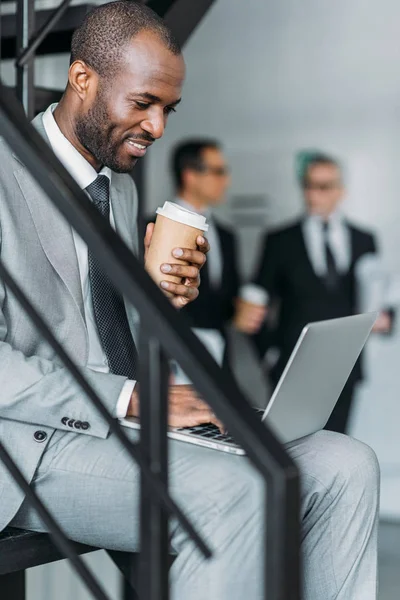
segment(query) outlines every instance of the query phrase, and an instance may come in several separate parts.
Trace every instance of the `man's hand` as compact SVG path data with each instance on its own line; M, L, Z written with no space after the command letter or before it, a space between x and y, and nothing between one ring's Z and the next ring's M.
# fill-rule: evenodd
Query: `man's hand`
M391 331L392 325L392 320L391 316L388 312L384 311L379 314L379 315L376 320L372 330L375 333L388 333Z
M170 426L176 428L197 426L206 423L213 423L223 431L224 427L206 403L200 399L191 385L171 385L169 388L169 416L168 421ZM139 392L136 388L132 395L130 404L128 410L127 416L139 417L140 412L139 401Z
M161 272L178 277L183 281L179 285L168 281L161 281L160 285L162 289L170 299L171 303L177 308L181 308L198 297L200 281L200 270L206 261L206 254L210 248L207 240L202 236L198 236L196 241L198 249L194 250L181 248L175 248L172 252L172 256L190 264L185 265L170 263L161 265ZM144 243L145 247L145 260L149 248L154 228L154 224L150 223L147 227L145 239Z
M236 301L236 310L233 322L235 328L239 331L250 335L258 332L267 314L267 308L264 306L252 304L239 298Z

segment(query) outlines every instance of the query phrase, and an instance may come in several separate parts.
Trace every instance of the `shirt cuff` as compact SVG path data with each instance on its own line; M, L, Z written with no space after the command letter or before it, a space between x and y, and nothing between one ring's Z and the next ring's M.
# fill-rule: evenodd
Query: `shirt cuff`
M135 387L136 381L131 380L127 380L124 384L119 396L116 407L116 417L119 419L126 417L131 397Z
M254 284L246 284L241 287L239 291L239 297L243 300L252 304L264 306L268 304L269 299L269 295L267 291L262 287L258 285Z

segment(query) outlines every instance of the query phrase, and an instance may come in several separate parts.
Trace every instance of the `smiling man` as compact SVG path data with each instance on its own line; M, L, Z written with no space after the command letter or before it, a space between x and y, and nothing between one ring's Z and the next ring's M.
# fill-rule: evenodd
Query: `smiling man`
M162 136L168 117L180 100L185 68L181 52L169 29L154 13L141 4L124 1L105 4L89 13L73 38L71 62L66 90L61 102L37 117L33 123L93 203L135 252L139 243L136 224L137 195L129 172L150 144ZM6 287L0 284L0 437L17 464L71 539L96 546L125 551L138 550L140 473L53 351L40 336ZM113 416L139 415L139 401L136 377L137 355L135 341L138 323L137 314L118 294L84 243L61 216L19 160L0 141L0 257L37 306ZM263 542L264 492L259 479L246 459L178 442L170 442L170 491L196 524L216 553L211 561L204 561L179 525L171 521L171 546L177 555L170 573L173 600L261 600L263 587ZM373 600L376 596L376 535L378 496L378 467L372 450L353 440L323 432L291 444L288 450L302 472L302 544L305 600ZM42 532L44 526L0 463L0 530L9 524ZM172 425L188 425L216 420L207 405L197 398L190 386L171 386L169 396L169 420ZM179 271L187 285L169 285L173 305L179 308L198 296L199 271L209 244L200 236L197 250L178 249L189 264L186 271ZM153 228L149 227L144 245L150 243ZM170 272L179 273L172 256ZM135 442L139 433L126 430Z
M86 160L97 170L104 165L118 173L125 173L132 170L138 158L143 157L151 144L163 135L168 117L180 102L182 86L185 74L185 66L179 46L167 29L160 23L158 27L146 27L146 23L151 21L150 12L141 11L141 18L135 22L131 20L116 33L112 24L104 20L103 15L116 13L114 6L108 5L84 23L75 33L72 41L69 83L64 97L54 112L58 126ZM135 43L129 44L120 43L125 39L135 37ZM130 7L126 6L124 14L129 18Z

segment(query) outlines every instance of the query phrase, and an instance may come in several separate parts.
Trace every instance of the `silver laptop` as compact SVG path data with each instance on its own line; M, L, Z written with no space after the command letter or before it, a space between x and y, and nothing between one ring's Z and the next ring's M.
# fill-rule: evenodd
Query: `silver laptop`
M304 327L285 369L265 410L256 409L260 416L276 434L282 443L290 442L323 429L332 411L376 320L377 313L369 313L342 318L312 323ZM169 430L168 435L173 439L217 450L242 455L246 452L227 434L222 434L214 424L206 424L197 427L174 429ZM136 429L141 426L137 419L129 417L121 420L122 425Z

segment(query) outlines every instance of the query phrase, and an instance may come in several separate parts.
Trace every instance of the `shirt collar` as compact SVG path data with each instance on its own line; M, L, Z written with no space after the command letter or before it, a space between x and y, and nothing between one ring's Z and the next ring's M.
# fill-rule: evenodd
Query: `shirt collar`
M329 217L328 221L330 228L340 226L345 223L345 217L343 213L340 209L336 209ZM321 216L317 215L310 215L308 213L305 217L305 221L313 225L322 226L323 220Z
M111 182L112 171L107 167L103 167L99 173L94 168L78 151L63 134L57 124L53 114L57 104L56 103L49 106L44 113L42 118L44 128L48 137L52 148L57 157L81 188L84 189L94 181L99 174L105 174Z

